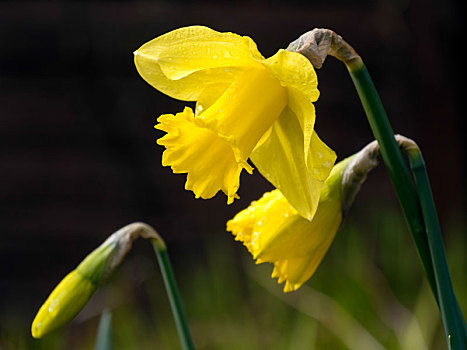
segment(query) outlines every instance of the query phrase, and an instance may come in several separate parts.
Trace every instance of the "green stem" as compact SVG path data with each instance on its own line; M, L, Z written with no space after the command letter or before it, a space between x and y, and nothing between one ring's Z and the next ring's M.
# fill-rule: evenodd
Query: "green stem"
M99 324L97 333L96 342L94 350L113 350L112 333L112 313L106 310L105 309L102 313Z
M467 349L466 327L464 319L454 292L447 263L437 214L427 173L424 160L418 147L411 147L407 152L417 187L424 219L430 252L432 257L439 301L440 310L449 349L460 350Z
M165 243L161 240L157 239L151 239L152 244L157 257L168 296L174 317L177 329L183 349L186 350L194 350L194 346L191 337L185 314L183 308L179 291L172 268Z
M393 131L390 124L378 94L366 68L361 59L359 57L346 64L358 93L374 135L380 146L382 156L396 191L400 203L426 273L429 284L434 294L436 300L438 303L438 296L432 263L423 223L423 219L416 189L399 147L396 142Z

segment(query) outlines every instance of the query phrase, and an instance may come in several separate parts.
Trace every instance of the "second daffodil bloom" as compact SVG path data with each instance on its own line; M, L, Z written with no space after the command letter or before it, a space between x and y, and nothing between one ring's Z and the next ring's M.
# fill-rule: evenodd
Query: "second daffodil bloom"
M351 158L348 158L335 166L323 187L316 212L311 222L303 218L277 189L264 194L259 200L252 202L250 206L239 213L227 223L227 230L232 232L236 240L243 242L257 263L269 262L274 264L272 278L277 277L280 284L285 281L284 292L289 292L297 289L312 276L331 244L342 222L343 214L343 197L341 181L343 173Z
M174 173L187 173L186 189L193 191L196 197L211 198L220 190L227 194L229 204L237 197L240 173L244 169L251 174L253 169L247 160L251 157L260 172L280 190L304 217L311 219L316 208L321 188L335 161L335 154L314 133L315 111L313 104L319 96L316 73L311 63L301 54L280 50L273 56L266 59L262 56L251 38L231 33L221 33L202 26L192 26L178 29L156 38L135 51L135 62L138 72L147 82L160 91L174 98L186 101L196 101L195 111L187 106L181 113L161 115L155 127L168 133L157 141L166 148L162 160L163 166L171 166Z

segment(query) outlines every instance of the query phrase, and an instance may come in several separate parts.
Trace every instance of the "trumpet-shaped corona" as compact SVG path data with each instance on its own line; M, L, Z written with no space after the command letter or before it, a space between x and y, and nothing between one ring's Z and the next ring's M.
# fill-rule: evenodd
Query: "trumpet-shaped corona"
M285 282L284 292L292 291L297 289L312 276L331 244L341 224L343 216L342 212L343 204L341 178L344 170L351 158L347 158L333 168L322 189L317 209L311 221L302 217L297 211L277 189L264 194L259 200L252 202L250 206L236 215L233 219L227 222L227 230L232 232L236 240L243 242L257 263L269 262L274 264L272 278L278 278L279 283Z
M168 133L157 141L165 147L162 162L164 166L170 166L174 173L187 173L186 189L193 191L196 197L211 198L220 190L226 194L229 205L237 196L240 174L243 169L250 173L254 170L248 162L250 156L258 170L281 191L303 217L310 219L316 209L321 188L330 171L335 160L335 154L314 133L315 112L313 104L319 96L316 74L312 65L305 57L297 53L280 50L267 60L261 55L252 39L231 33L220 33L206 27L193 26L175 30L150 41L135 51L135 64L139 73L148 83L169 96L186 101L196 101L196 110L186 107L182 113L161 115L155 128ZM280 169L295 169L294 177ZM277 149L281 149L280 154L275 154Z

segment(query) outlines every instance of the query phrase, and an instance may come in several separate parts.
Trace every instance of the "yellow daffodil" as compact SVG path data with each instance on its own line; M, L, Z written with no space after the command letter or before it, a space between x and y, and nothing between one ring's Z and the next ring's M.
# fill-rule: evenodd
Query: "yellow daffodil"
M227 196L229 205L236 198L242 169L250 173L254 170L247 161L250 157L260 172L282 192L302 216L311 220L316 209L321 188L330 171L335 160L335 154L314 133L315 111L313 104L319 96L316 73L310 62L301 54L280 50L270 58L264 59L251 38L231 33L221 33L202 26L193 26L175 30L154 39L135 51L135 62L138 72L147 82L160 91L174 98L186 101L196 101L196 110L186 107L181 113L161 115L155 127L167 133L157 143L166 147L162 160L163 166L171 166L174 173L187 173L186 189L193 191L196 197L211 198L221 189Z
M333 168L323 187L316 212L311 221L304 219L297 211L277 189L265 194L259 200L252 202L250 206L239 213L227 223L227 230L232 232L236 240L243 242L257 263L269 262L274 264L272 278L277 277L280 284L285 281L284 292L292 291L297 289L312 276L331 244L341 224L343 216L343 196L341 180L343 173L352 157L350 157L339 163Z

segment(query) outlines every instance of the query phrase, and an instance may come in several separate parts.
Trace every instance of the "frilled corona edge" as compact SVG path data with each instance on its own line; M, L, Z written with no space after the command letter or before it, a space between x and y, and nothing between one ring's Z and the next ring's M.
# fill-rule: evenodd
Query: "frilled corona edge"
M193 191L196 197L211 198L220 190L227 195L229 204L237 197L241 170L253 171L247 160L254 154L253 162L257 169L284 194L290 203L306 218L312 217L316 209L321 188L335 161L335 154L314 133L315 111L313 104L319 96L316 73L310 62L301 54L280 50L273 56L266 59L262 56L251 38L231 33L221 33L202 26L192 26L178 29L156 38L135 51L135 62L138 72L147 82L160 91L174 98L187 101L196 101L196 107L194 111L187 107L181 113L161 115L156 128L168 133L157 142L166 148L163 157L163 165L170 166L175 173L187 173L186 189ZM285 119L293 119L292 125Z

